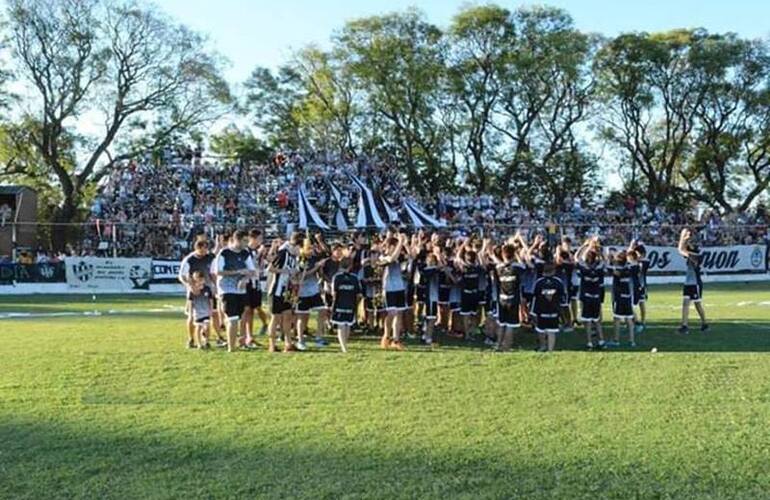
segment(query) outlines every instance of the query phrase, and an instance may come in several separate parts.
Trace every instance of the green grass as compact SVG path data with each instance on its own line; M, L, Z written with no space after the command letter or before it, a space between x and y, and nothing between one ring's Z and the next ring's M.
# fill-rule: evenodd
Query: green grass
M679 287L654 287L651 292L650 329L641 337L639 348L600 353L581 352L582 331L559 338L560 353L536 355L531 334L520 335L518 352L497 355L477 345L450 343L432 351L412 345L406 353L379 352L375 339L356 339L348 356L337 354L335 345L322 351L294 355L184 351L180 297L0 297L0 313L101 311L101 316L0 320L0 498L563 498L769 498L770 490L770 284L707 286L706 305L714 331L685 337L673 333L679 313Z

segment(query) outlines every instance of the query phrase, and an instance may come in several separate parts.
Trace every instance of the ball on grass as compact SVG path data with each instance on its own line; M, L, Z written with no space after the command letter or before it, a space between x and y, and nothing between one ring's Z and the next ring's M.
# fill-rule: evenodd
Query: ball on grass
M653 347L650 352L654 354L654 353L658 353L656 352L658 351L656 347Z

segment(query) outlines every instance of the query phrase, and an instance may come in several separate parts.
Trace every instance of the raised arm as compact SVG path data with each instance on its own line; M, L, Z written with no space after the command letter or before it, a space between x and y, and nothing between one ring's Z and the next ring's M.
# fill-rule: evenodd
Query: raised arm
M687 228L684 228L680 234L678 246L678 250L681 255L686 258L689 258L690 254L687 250L686 246L691 234Z

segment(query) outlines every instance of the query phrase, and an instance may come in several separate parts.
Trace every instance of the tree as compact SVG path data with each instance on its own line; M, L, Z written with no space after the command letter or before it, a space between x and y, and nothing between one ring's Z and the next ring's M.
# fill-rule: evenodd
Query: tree
M248 116L252 118L255 125L265 133L267 142L272 148L304 149L305 139L300 132L297 110L304 96L302 76L290 65L283 65L274 73L269 69L261 67L256 68L245 83L246 92L245 103L245 110Z
M264 163L268 162L272 155L272 151L260 140L247 130L242 130L232 124L226 127L220 132L211 135L209 142L211 150L216 154L231 159L236 159L242 162L247 162Z
M712 37L710 43L704 45L696 55L704 68L704 97L695 108L696 128L692 140L692 152L682 172L688 194L712 207L729 212L747 210L757 197L770 187L770 47L767 42L744 40L730 34Z
M514 42L514 33L509 10L493 5L467 7L454 17L449 32L450 55L448 72L450 92L456 97L461 116L458 126L464 138L464 151L470 155L466 176L478 192L486 192L492 179L489 150L491 118L501 94L505 71L505 66Z
M297 121L316 149L327 150L335 150L342 154L356 154L356 142L354 129L357 112L355 104L355 91L352 78L347 74L337 58L332 54L324 52L313 46L309 46L297 53L293 61L293 66L302 79L304 86L305 94L295 110Z
M74 221L87 191L115 166L160 144L176 134L192 130L221 116L230 102L229 88L222 76L222 60L208 49L205 39L182 25L176 24L151 6L131 1L65 0L9 0L8 5L9 36L17 71L30 85L30 95L23 102L24 122L33 125L25 128L26 138L39 153L44 169L26 174L54 178L61 192L61 203L54 216L57 223ZM101 131L79 131L75 124L86 117L99 117L103 127ZM64 235L60 235L55 244L62 245Z
M383 142L393 146L398 160L404 165L410 186L420 191L451 185L453 179L447 176L442 164L442 151L446 137L440 121L436 120L437 106L440 99L445 72L444 59L444 41L440 30L425 20L422 14L414 10L405 12L365 18L348 22L335 39L335 51L346 69L355 79L357 88L364 94L368 111L381 117Z
M658 34L636 33L620 35L605 45L598 55L595 64L601 84L603 138L627 154L631 169L629 181L635 183L639 174L645 182L646 198L652 206L675 202L681 192L678 185L681 169L689 152L691 137L696 125L696 110L700 107L705 95L706 74L704 64L708 62L700 57L704 45L712 43L715 38L702 30L675 30Z
M586 185L580 182L588 166L596 167L595 162L585 161L587 156L580 151L581 143L577 138L577 127L587 120L594 96L595 84L590 65L598 44L598 39L578 31L568 13L560 9L534 7L516 10L513 17L515 40L507 55L500 100L491 124L503 136L505 148L510 154L501 154L499 159L502 164L498 185L501 190L508 191L515 180L530 185L528 202L558 206L565 195L582 193ZM552 179L556 182L531 182L538 179ZM579 182L573 185L565 184L568 178Z

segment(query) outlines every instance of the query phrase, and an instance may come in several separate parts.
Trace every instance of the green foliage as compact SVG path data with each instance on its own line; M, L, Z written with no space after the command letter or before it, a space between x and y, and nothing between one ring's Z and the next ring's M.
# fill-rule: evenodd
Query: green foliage
M7 27L14 71L30 90L21 96L17 104L28 143L9 155L17 158L25 156L30 144L40 162L37 170L27 169L26 176L36 175L38 184L54 180L60 191L56 219L59 223L74 221L96 183L116 165L165 143L172 137L192 133L199 127L221 116L228 108L232 99L228 85L222 76L223 62L202 36L168 18L151 4L131 1L99 2L91 0L66 2L47 0L14 0L7 3ZM105 124L102 132L84 133L76 125L86 117L95 117Z
M220 132L210 136L210 148L214 153L228 158L240 160L246 162L254 162L265 163L271 158L271 150L261 141L250 132L241 130L234 125L230 125Z

